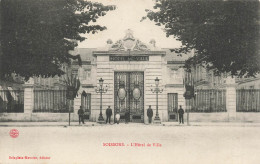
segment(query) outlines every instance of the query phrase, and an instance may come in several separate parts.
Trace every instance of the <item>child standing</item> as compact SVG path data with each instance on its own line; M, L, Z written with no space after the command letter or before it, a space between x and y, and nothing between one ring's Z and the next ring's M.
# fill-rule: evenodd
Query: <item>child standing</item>
M116 122L118 125L120 120L120 116L119 112L117 112L115 118L116 116Z

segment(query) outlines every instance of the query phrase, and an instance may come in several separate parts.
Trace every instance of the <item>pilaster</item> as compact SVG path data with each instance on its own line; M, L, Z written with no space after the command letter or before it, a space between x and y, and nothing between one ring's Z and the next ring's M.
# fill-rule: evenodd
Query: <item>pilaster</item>
M32 113L34 106L34 91L33 86L34 88L34 82L33 78L31 78L23 85L24 89L24 113Z
M228 113L228 117L229 121L235 121L236 119L236 88L235 79L231 77L227 77L226 82L226 109Z

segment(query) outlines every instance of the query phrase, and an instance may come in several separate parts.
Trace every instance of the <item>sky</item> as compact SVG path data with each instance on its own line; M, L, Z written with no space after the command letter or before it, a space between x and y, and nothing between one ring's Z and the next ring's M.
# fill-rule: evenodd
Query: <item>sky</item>
M107 30L94 34L83 34L87 39L84 41L79 43L79 48L92 48L105 47L107 39L111 39L114 43L118 40L124 37L127 29L133 30L134 37L141 40L142 42L147 43L152 39L156 39L156 46L163 48L175 48L180 47L181 43L177 41L171 36L167 38L162 26L156 26L154 22L153 22L148 19L144 21L140 22L141 18L146 15L145 9L152 9L155 2L154 0L95 0L96 2L100 2L106 5L116 5L116 10L107 12L107 15L98 19L96 23L107 27Z

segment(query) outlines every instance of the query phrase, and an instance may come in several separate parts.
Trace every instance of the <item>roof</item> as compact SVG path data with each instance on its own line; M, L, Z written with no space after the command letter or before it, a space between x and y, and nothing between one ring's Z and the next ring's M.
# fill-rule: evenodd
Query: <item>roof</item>
M173 48L162 48L161 50L166 52L166 55L165 60L168 61L184 61L188 59L188 58L192 56L193 52L191 52L187 54L181 54L173 52L171 52L171 49Z
M70 54L75 55L80 54L82 61L93 61L94 56L93 58L92 53L92 52L96 50L96 48L75 48L74 51L70 51Z

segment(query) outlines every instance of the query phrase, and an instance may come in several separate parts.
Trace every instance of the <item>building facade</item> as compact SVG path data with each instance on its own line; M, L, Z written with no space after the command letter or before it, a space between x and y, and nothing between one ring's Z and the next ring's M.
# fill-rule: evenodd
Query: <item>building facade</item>
M125 113L130 112L130 122L136 122L147 123L147 110L150 104L156 115L156 94L151 91L155 86L155 79L159 78L159 88L163 89L162 93L158 93L158 111L161 121L177 120L177 110L179 105L185 106L185 101L182 95L184 92L183 81L184 69L182 68L186 57L182 57L171 55L169 49L161 49L157 47L155 41L151 39L150 44L145 44L134 37L132 31L127 31L125 37L113 44L111 40L107 40L107 44L104 48L92 49L78 49L73 53L80 54L85 63L78 71L81 82L82 88L80 89L81 97L79 95L74 101L74 109L78 109L81 105L90 116L86 116L92 121L97 121L100 114L100 93L95 92L99 85L99 79L103 78L104 82L103 87L108 91L102 94L102 108L103 116L105 117L105 110L109 105L113 111L113 115L117 112L119 112L123 122L126 118Z
M80 55L82 60L82 66L79 66L77 62L73 62L70 67L64 66L64 72L70 72L79 78L81 85L76 98L72 101L66 100L66 85L64 82L64 77L44 78L31 78L29 81L22 85L24 94L23 112L0 112L0 121L68 121L70 112L70 118L73 122L78 120L78 111L81 105L84 111L85 120L97 122L101 112L105 120L106 118L105 110L110 106L113 112L112 121L117 111L121 116L121 121L127 119L131 122L148 123L147 110L150 104L155 117L157 107L160 119L163 123L170 121L174 122L178 121L177 110L181 104L186 113L189 113L189 121L251 121L256 122L260 120L260 91L256 89L259 85L259 78L238 80L227 75L216 76L211 72L200 66L193 68L190 74L185 73L184 66L185 60L194 55L193 53L180 55L173 52L168 48L158 48L154 39L147 44L134 37L132 30L127 30L125 36L114 43L109 39L104 47L98 48L78 48L71 52L72 55ZM185 87L184 83L187 78L194 83L196 96L195 98L188 100L184 99ZM103 80L102 88L104 93L100 94L100 79ZM154 88L159 87L158 100ZM240 91L240 89L248 89L248 87L255 90L245 91ZM159 79L158 86L155 79ZM129 113L129 119L127 117L126 113ZM246 97L247 101L242 101Z

